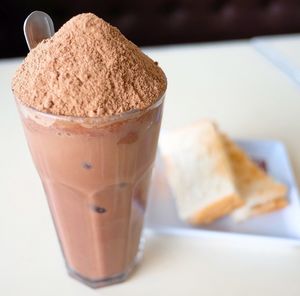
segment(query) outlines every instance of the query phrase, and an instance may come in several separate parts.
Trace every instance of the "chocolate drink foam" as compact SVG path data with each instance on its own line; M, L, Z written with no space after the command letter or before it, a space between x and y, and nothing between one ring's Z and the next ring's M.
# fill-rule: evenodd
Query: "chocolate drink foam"
M12 86L15 97L25 105L46 113L80 117L97 117L117 114L136 109L144 109L150 106L163 95L167 84L165 76L161 68L135 45L124 37L119 30L91 13L86 13L75 16L62 26L60 30L51 38L43 41L29 53L22 65L18 69L13 80Z

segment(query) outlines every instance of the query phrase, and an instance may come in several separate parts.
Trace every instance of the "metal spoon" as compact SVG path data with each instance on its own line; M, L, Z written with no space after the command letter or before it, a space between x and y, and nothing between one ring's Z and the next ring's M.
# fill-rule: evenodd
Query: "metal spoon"
M30 50L34 48L43 40L47 38L50 38L55 32L53 22L50 16L44 12L40 11L34 11L25 20L23 28L26 41L28 46Z

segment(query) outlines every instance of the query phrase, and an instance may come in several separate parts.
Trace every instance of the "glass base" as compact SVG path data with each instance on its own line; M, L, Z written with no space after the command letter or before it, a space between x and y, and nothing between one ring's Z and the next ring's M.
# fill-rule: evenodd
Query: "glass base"
M104 287L110 285L116 284L124 281L129 277L136 266L141 260L143 256L144 244L144 239L142 236L140 243L138 252L133 262L128 266L126 270L122 273L117 274L110 277L99 279L90 279L83 276L74 270L66 263L67 267L68 273L71 277L77 280L94 289Z

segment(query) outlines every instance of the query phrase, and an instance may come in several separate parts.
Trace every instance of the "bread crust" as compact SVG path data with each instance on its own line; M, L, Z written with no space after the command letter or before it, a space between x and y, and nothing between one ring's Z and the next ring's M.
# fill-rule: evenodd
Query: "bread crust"
M222 217L228 214L233 210L243 205L244 201L240 198L240 196L236 194L231 194L233 195L226 196L215 202L196 212L188 221L191 224L197 225L198 224L209 224L216 220L217 219Z
M276 181L255 163L247 154L225 135L222 134L223 143L230 161L235 178L237 187L241 197L243 198L245 202L243 206L236 210L230 215L237 221L242 221L254 216L278 210L284 208L288 203L286 198L287 192L287 186Z

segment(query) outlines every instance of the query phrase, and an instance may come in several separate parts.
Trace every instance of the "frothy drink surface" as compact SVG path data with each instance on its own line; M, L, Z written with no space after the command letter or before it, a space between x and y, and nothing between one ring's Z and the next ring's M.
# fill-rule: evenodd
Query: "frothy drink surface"
M79 15L71 19L51 38L41 43L30 52L13 79L13 91L16 97L31 153L43 184L67 265L70 273L90 285L96 287L123 280L133 266L138 252L150 179L157 146L161 120L164 93L166 89L166 79L163 72L154 61L145 55L116 29L94 15L89 13Z

